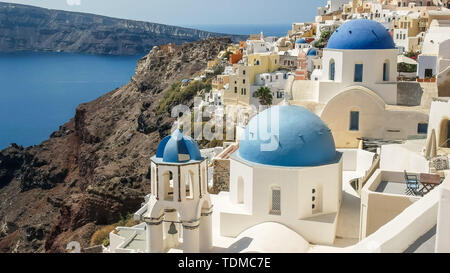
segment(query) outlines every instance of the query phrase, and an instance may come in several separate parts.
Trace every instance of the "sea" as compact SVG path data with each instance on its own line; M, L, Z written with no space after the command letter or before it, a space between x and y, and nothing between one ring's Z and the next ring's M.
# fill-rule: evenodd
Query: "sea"
M55 131L74 116L76 107L80 104L91 101L106 93L124 85L129 82L134 73L137 61L143 56L104 56L58 53L33 53L0 54L0 150L7 147L12 143L26 147L36 145L49 138L50 134Z
M105 56L59 53L42 53L31 52L27 53L0 54L0 151L13 143L26 147L38 144L47 139L55 131L74 116L76 107L80 104L91 101L106 93L122 86L129 82L134 73L136 62L143 56ZM291 24L275 25L198 25L188 26L208 31L231 34L249 35L263 32L265 36L284 36L291 27Z
M242 35L259 34L263 31L264 36L268 37L269 36L274 36L278 37L285 36L290 29L292 28L292 24L248 24L244 25L232 24L219 25L209 24L204 24L202 25L189 25L185 26L188 27L202 30L212 32Z

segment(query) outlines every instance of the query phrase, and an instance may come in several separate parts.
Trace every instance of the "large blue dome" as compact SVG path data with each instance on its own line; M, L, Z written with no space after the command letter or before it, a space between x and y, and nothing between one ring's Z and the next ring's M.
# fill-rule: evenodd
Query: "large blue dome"
M181 130L177 129L171 135L164 138L160 143L157 149L156 154L156 158L159 158L163 160L163 162L174 163L178 163L187 162L193 160L203 160L198 145L193 139L183 134Z
M297 106L285 105L274 106L262 112L252 119L245 129L245 136L241 139L239 149L239 155L242 159L260 164L277 166L296 167L314 166L328 164L335 161L338 156L335 147L335 143L331 131L318 116L305 108ZM278 134L271 131L277 131L276 126L278 126ZM270 146L269 142L275 144Z
M334 32L328 41L327 48L332 49L345 49L362 50L373 49L394 49L395 45L391 36L387 29L377 22L372 20L364 19L356 19L345 23Z

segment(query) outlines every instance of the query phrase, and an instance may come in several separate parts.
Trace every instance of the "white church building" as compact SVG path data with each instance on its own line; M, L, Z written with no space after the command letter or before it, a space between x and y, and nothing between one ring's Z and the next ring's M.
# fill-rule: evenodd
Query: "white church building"
M314 71L313 77L321 76L312 80L295 80L292 76L286 88L292 99L291 103L304 106L318 114L331 129L335 138L336 146L340 148L358 148L359 138L392 139L405 139L409 136L419 134L418 130L420 124L427 123L428 117L426 113L406 107L399 106L399 92L397 78L397 57L398 51L388 30L379 23L375 21L364 19L357 19L346 22L333 33L323 51L322 62L322 69Z
M296 232L308 241L313 243L332 244L335 238L337 218L342 200L342 154L336 151L334 141L330 129L312 112L302 107L286 105L272 107L262 112L251 120L247 126L243 137L240 141L239 149L231 155L230 164L230 180L229 205L223 206L224 210L220 212L220 232L222 236L235 237L250 227L267 222L276 222L282 224Z

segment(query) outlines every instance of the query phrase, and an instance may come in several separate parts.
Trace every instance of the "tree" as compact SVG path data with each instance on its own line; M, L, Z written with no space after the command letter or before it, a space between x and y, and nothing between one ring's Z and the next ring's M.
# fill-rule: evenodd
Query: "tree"
M326 30L325 30L321 32L321 35L319 39L313 43L313 46L320 49L324 48L327 43L333 32Z
M225 52L222 58L226 60L229 60L229 58L232 53L233 52L228 51L226 52Z
M417 65L413 64L402 63L398 63L398 72L410 73L417 72Z
M212 67L213 73L214 77L215 76L219 75L223 73L225 68L224 65L220 64L216 64Z
M257 98L259 98L259 101L261 105L270 105L272 104L273 98L271 90L267 87L261 87L254 93L254 97Z

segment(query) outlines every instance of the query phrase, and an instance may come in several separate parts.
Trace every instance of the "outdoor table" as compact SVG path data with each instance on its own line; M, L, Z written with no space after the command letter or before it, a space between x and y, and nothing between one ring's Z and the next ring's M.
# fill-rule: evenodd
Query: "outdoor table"
M441 181L441 179L440 175L431 174L421 173L420 176L420 182L423 186L426 191L425 193L427 193L434 189L436 186L440 185Z

